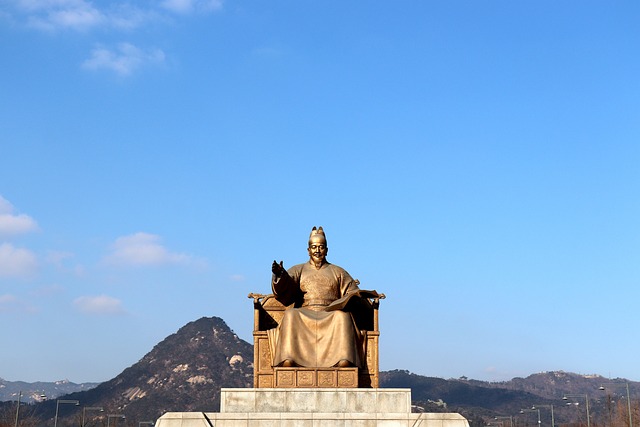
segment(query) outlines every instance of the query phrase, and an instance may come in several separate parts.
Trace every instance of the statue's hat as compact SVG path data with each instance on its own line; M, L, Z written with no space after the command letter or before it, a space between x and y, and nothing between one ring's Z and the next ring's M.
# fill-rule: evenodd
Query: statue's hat
M326 246L326 237L323 229L321 226L316 228L315 226L314 226L311 231L309 238L309 243L313 240L323 240Z

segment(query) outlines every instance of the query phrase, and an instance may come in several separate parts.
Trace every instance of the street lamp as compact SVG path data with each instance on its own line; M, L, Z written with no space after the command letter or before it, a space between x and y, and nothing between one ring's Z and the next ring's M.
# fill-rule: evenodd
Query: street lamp
M110 419L113 418L119 418L124 419L126 418L125 415L121 414L108 414L107 417L107 427L109 427L110 423Z
M563 400L569 400L569 398L583 398L585 399L586 409L587 423L587 427L590 427L590 420L589 403L588 396L587 394L583 395L577 394L568 394L563 396Z
M495 420L504 419L508 419L510 422L510 427L513 427L513 417L511 416L497 416L496 415Z
M628 382L625 382L627 398L627 402L629 419L629 427L633 427L632 420L632 413L630 395L629 390L629 386ZM605 383L599 387L599 390L604 391L605 389L605 385L611 386L622 386L622 384L618 383L608 382L610 383Z
M57 423L59 410L59 405L62 404L73 404L77 406L80 404L78 400L57 400L56 403L56 412L54 422L54 427L57 427Z
M103 412L104 410L104 408L100 407L83 407L83 409L81 427L85 427L86 411L93 411L91 410Z
M139 427L142 427L142 425L146 425L153 426L156 424L152 421L140 421L139 423Z
M537 420L538 426L539 427L541 427L540 410L535 408L531 408L533 409L522 409L521 408L520 413L523 414L526 412L537 412L538 422Z
M19 413L20 405L21 403L22 391L19 391L18 399L17 404L15 422L15 427L18 427Z
M532 409L543 408L550 408L551 416L551 427L555 427L554 414L554 412L553 405L533 405Z
M15 427L18 427L19 417L19 411L21 403L21 397L23 396L22 391L19 391L18 399L17 404L15 422ZM40 396L41 398L46 399L46 396L43 392Z

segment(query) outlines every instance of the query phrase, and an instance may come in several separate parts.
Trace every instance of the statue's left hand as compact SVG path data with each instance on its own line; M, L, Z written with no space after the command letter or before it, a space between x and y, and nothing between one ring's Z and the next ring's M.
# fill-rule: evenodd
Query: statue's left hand
M272 271L276 279L280 278L283 274L285 270L283 266L283 261L280 261L280 263L278 263L274 259L272 266Z

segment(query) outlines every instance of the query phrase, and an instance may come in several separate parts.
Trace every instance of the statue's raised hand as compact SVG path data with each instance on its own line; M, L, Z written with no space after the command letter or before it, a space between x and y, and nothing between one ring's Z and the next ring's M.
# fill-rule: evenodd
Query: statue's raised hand
M285 271L284 267L283 266L283 261L280 261L280 263L276 263L275 259L272 265L272 271L274 275L276 278L280 278Z

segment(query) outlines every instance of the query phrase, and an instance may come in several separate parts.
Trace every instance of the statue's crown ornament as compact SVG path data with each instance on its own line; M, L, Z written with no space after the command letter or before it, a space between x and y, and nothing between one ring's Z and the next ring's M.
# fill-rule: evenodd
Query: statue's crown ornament
M324 241L326 245L326 237L324 231L322 227L316 227L314 226L311 231L309 239L309 241L320 239L324 240Z

